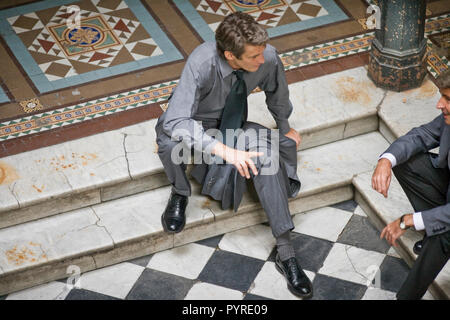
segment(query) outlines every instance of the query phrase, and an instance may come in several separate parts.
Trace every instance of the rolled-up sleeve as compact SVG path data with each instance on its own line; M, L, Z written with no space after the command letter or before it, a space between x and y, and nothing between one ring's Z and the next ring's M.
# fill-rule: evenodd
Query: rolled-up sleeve
M201 80L199 71L196 65L192 60L188 59L178 84L169 102L163 125L163 131L175 141L183 141L188 148L193 148L198 151L210 153L213 147L218 141L204 132L202 125L197 122L193 117L198 108L200 93Z
M293 108L291 101L289 99L289 91L283 65L277 54L275 53L273 69L269 73L263 89L266 95L266 101L268 108L276 123L278 128L282 134L286 134L289 131L290 127L288 119L292 112Z

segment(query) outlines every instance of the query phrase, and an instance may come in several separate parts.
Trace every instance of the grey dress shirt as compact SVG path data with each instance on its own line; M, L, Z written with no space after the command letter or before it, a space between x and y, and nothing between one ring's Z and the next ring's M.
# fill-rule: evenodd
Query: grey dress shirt
M164 115L163 130L167 135L178 141L182 141L196 150L210 153L217 141L205 132L200 122L203 121L220 120L224 106L226 98L236 78L232 73L233 69L218 53L215 42L206 42L196 48L189 57L184 68L178 84L169 102L169 106ZM289 92L283 66L275 48L268 44L264 51L265 62L254 72L244 72L244 78L247 88L247 95L258 86L266 95L266 101L268 108L275 120L281 134L286 134L290 128L288 120L293 108L289 98Z

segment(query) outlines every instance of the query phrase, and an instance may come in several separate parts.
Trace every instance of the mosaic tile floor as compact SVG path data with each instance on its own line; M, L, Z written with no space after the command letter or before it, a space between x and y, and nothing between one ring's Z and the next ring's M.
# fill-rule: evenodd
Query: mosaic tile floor
M290 83L361 65L359 57L366 59L374 34L357 22L364 18L367 2L342 0L257 0L253 1L235 0L172 0L168 1L130 0L46 0L0 10L0 58L6 62L0 65L1 78L0 97L0 157L15 149L12 145L35 145L31 143L8 143L12 140L31 137L43 141L38 134L52 133L67 127L79 132L88 132L73 125L86 122L93 127L89 134L108 126L98 125L99 121L119 114L123 118L128 118L132 109L142 115L123 122L132 125L140 118L158 117L163 111L165 101L176 84L187 56L197 45L211 38L218 24L228 13L238 10L248 12L267 28L273 44L278 48ZM427 69L434 78L450 65L446 56L432 50L433 46L446 44L450 29L450 15L445 7L445 0L437 0L428 2L429 14L426 25L429 53Z
M84 274L77 278L77 285L73 287L75 277L49 283L5 296L0 299L48 299L83 300L92 299L163 300L167 299L180 300L216 300L259 300L263 299L290 300L298 299L287 290L285 281L275 268L274 260L276 252L275 242L268 224L262 224L232 232L101 269ZM386 242L379 239L379 233L371 224L363 211L354 201L350 200L333 206L314 210L294 217L295 228L292 237L298 260L313 283L314 291L314 300L394 300L396 294L410 269ZM427 292L425 299L434 299Z

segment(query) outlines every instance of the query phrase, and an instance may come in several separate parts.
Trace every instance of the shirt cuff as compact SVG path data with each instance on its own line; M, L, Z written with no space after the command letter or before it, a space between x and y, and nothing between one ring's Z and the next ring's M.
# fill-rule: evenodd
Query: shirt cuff
M425 228L421 212L417 212L413 214L414 229L415 228L417 230L424 230Z
M389 153L385 153L381 155L378 160L383 159L381 158L385 158L387 159L391 162L391 166L392 168L396 166L397 162L395 156L393 154Z

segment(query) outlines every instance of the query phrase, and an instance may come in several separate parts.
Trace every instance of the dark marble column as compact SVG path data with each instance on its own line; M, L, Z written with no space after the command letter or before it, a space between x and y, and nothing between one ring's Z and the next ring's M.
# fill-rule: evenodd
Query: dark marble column
M394 91L402 91L420 86L427 70L426 65L427 48L424 36L426 11L426 0L380 0L377 1L381 14L381 19L380 28L375 30L375 36L372 46L369 58L369 69L368 74L377 86Z

